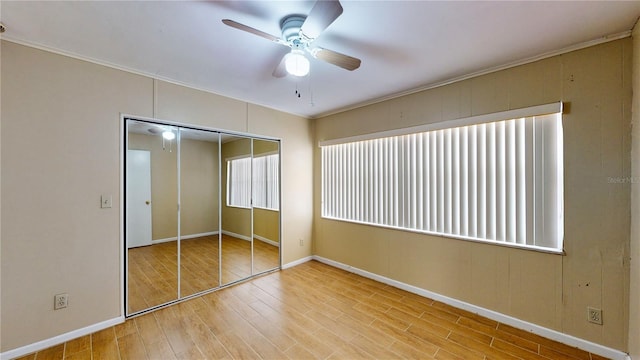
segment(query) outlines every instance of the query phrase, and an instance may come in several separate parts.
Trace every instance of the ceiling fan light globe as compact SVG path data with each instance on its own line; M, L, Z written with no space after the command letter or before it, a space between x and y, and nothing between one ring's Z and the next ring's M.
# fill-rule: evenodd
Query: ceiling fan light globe
M171 131L164 131L162 134L163 138L167 140L173 140L175 138L175 134Z
M287 55L285 62L285 67L287 72L292 75L300 77L306 76L309 72L310 68L310 64L308 59L301 53L297 52L292 52Z

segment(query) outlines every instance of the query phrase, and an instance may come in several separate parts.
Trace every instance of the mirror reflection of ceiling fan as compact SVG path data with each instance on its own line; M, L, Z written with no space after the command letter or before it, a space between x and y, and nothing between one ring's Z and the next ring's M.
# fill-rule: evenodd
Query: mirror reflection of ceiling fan
M228 19L222 19L223 23L231 27L260 36L278 44L290 47L291 51L284 56L273 72L273 76L278 78L283 77L288 73L297 76L306 76L309 72L310 64L305 54L311 55L312 57L351 71L359 68L362 60L317 46L313 46L313 41L332 23L342 14L343 8L338 0L318 0L311 10L308 16L298 15L287 15L281 22L282 37L278 37Z

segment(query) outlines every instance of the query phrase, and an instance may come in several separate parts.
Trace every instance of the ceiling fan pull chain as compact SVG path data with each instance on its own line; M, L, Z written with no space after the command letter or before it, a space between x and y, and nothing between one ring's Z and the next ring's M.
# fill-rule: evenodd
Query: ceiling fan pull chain
M308 89L310 100L309 104L312 108L315 105L313 99L313 95L311 83L311 70L308 77Z

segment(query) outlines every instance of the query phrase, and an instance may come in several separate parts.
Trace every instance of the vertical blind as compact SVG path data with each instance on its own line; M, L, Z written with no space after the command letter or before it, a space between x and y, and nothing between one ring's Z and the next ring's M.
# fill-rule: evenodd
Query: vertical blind
M279 210L279 154L273 154L253 158L249 157L227 160L227 205L236 207L251 208L253 198L253 206L266 209Z
M231 206L247 208L251 208L251 158L249 157L227 160L227 206Z
M254 207L275 210L279 210L279 174L278 170L279 158L277 154L262 156L253 158L254 167L253 172L254 185L253 190Z
M322 190L322 216L327 218L450 236L459 238L495 242L518 246L561 250L563 233L562 122L559 114L536 116L359 141L321 146Z

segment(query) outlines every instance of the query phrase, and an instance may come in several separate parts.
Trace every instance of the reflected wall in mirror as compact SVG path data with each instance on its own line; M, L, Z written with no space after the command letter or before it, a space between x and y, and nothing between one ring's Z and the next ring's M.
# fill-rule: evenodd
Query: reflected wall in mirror
M219 265L219 133L199 130L180 128L180 135L180 236L180 297L187 296L210 289L218 287L220 283Z
M178 201L177 186L178 181L176 140L177 128L170 126L127 120L126 182L126 235L128 280L127 285L127 312L131 313L170 302L178 298L178 284L177 237L178 233L177 206Z
M253 139L253 163L252 180L253 202L253 273L259 273L280 267L279 249L280 245L280 228L279 159L279 142L267 140Z
M252 276L252 258L251 254L252 244L251 180L251 138L226 135L222 135L221 153L222 167L222 193L224 198L221 209L221 242L222 246L221 257L222 284L227 284Z

